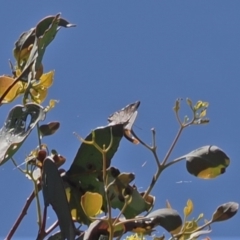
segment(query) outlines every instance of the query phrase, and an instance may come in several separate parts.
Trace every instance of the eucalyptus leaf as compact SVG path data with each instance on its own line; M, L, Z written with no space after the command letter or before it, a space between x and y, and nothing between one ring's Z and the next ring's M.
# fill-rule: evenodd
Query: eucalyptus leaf
M51 123L41 125L39 128L40 134L42 137L51 135L55 133L59 128L60 127L60 123L58 122L49 122Z
M43 161L42 183L42 187L43 193L44 203L46 207L50 204L55 212L58 218L59 225L62 235L62 239L73 240L75 239L76 232L75 227L73 223L66 195L62 179L56 166L53 159L48 157Z
M91 174L95 177L102 176L103 162L103 157L101 152L94 146L86 143L82 143L78 151L70 168L67 173L68 177L72 180L78 181L82 181L82 184L88 186L88 178ZM112 146L106 154L107 162L106 167L108 168L110 166L111 160L116 152L118 148L120 142L123 135L123 124L117 124L117 125L102 127L97 128L93 131L95 135L95 141L101 149L105 145L106 149L110 143L112 137ZM85 139L85 141L92 141L92 131ZM86 188L87 191L91 189Z
M196 239L201 236L204 235L211 233L212 230L210 229L208 230L203 230L192 233L188 239L186 240L192 240Z
M211 221L214 222L224 221L229 219L233 217L237 212L239 207L239 204L235 202L230 202L220 205L214 213Z
M18 150L24 141L28 136L37 123L41 120L44 120L45 116L43 109L40 105L32 103L24 105L17 105L11 109L7 118L3 126L0 130L0 165L4 163L14 155Z
M223 150L216 146L209 145L197 149L193 151L186 155L186 166L189 173L200 178L206 179L213 178L214 178L225 172L230 162L229 158Z
M109 125L113 125L121 123L122 124L124 124L124 129L125 129L124 133L124 137L131 142L137 144L139 143L138 140L133 137L131 133L131 130L136 118L138 113L137 110L140 104L140 101L137 101L137 102L130 104L118 111L109 116L108 121L109 121Z
M151 224L152 228L157 226L158 225L159 225L164 228L169 232L172 234L175 234L179 232L182 226L182 220L179 214L176 210L167 208L162 208L164 209L159 209L152 212L145 217L151 219Z

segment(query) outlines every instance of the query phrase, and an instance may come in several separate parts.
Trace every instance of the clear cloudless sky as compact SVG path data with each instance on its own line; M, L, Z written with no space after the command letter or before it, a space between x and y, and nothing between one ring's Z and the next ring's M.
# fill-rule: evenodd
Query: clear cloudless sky
M229 155L231 162L225 174L213 180L202 180L188 174L184 161L172 166L162 174L152 193L156 198L155 209L166 207L166 199L181 215L188 198L192 199L195 208L192 216L196 217L203 212L206 219L210 219L212 214L219 205L231 201L240 202L240 158L240 93L240 0L226 1L222 0L174 1L170 0L146 1L103 1L91 0L89 1L2 1L0 8L0 74L10 74L8 59L14 60L12 54L14 43L22 32L34 27L39 20L46 16L61 12L63 17L73 23L77 24L77 28L61 29L52 43L48 47L43 60L44 72L55 69L54 85L50 89L48 98L59 99L59 103L48 115L44 123L55 120L61 122L61 127L56 134L43 140L51 149L55 149L68 159L63 168L68 169L72 162L80 144L72 133L75 131L84 136L96 127L106 125L108 115L139 99L141 103L134 130L146 143L151 143L151 128L155 127L157 133L158 157L163 158L172 142L179 127L172 109L176 99L190 97L195 103L198 99L210 102L208 113L211 122L207 125L190 127L184 131L170 158L173 159L204 145L217 145ZM16 169L10 161L0 167L0 223L0 239L4 239L16 219L32 189L32 183ZM147 188L156 170L155 160L149 151L140 145L133 145L124 138L112 162L113 166L117 167L122 171L136 173L135 183L142 191ZM235 217L227 221L213 224L210 239L240 239L240 212ZM34 239L37 233L36 208L34 201L13 239ZM31 150L37 146L36 132L34 130L15 157L16 161L20 164ZM9 105L5 105L0 108L0 125L2 125L11 107L21 100ZM47 225L53 223L56 218L54 211L49 211ZM190 114L184 99L182 103L181 116ZM161 228L157 228L158 235L166 231Z

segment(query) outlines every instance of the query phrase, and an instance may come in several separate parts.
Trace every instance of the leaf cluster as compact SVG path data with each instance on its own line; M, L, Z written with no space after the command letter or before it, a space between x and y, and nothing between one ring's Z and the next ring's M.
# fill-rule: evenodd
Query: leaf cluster
M29 205L35 198L37 207L37 221L39 228L36 239L69 239L95 240L102 239L120 239L125 233L134 232L126 239L143 239L148 234L156 240L164 240L165 236L154 236L154 232L159 226L168 232L171 240L194 240L203 235L211 233L211 225L216 222L227 220L234 216L238 210L238 203L230 202L220 205L213 214L211 220L200 223L203 218L203 214L199 215L197 219L188 220L193 210L193 202L189 199L183 211L183 218L167 201L167 206L153 211L156 198L151 193L162 172L172 165L182 161L186 161L186 169L190 174L203 179L212 179L224 174L230 163L230 159L224 151L216 146L208 145L201 147L175 159L169 161L172 152L183 130L192 125L208 124L207 111L209 104L203 100L193 104L191 99L186 100L192 113L191 118L186 117L182 120L179 114L181 107L181 100L177 98L174 108L174 112L179 125L179 130L164 158L160 159L157 152L156 135L155 129L151 129L152 135L152 145L147 144L133 131L133 126L138 114L140 101L132 103L108 116L108 125L95 128L84 138L75 133L81 143L69 169L59 168L65 163L66 158L42 142L45 137L53 135L60 128L60 123L56 121L40 125L40 122L45 120L49 111L55 107L57 100L51 100L47 106L42 105L48 94L48 89L53 83L54 72L44 73L43 57L47 47L53 40L61 27L69 28L74 26L58 14L43 19L33 28L23 33L16 42L13 52L16 63L14 67L10 62L12 75L0 75L0 104L7 104L22 96L22 105L16 105L10 111L3 126L0 130L0 166L10 160L26 176L33 182L34 188L23 209L6 238L11 239L22 220ZM156 163L157 169L147 189L141 193L136 185L132 183L135 178L135 174L130 172L122 172L112 165L112 160L124 138L132 144L140 144L152 153ZM37 147L30 151L24 162L24 168L16 163L14 156L35 127L37 131ZM46 226L47 210L51 205L57 216L57 221L48 228ZM41 206L39 196L41 190L45 205ZM60 231L51 234L58 225ZM113 209L118 209L118 215L113 214ZM82 225L87 226L87 230L83 230ZM29 116L30 122L26 123Z

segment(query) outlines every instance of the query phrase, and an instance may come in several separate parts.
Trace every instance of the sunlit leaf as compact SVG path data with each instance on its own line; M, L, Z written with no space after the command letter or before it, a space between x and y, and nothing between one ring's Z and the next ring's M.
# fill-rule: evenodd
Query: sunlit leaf
M4 163L14 155L20 147L31 131L40 120L44 120L45 116L44 112L42 107L36 104L31 103L24 106L20 105L17 105L13 108L11 110L3 126L0 130L0 165Z
M97 215L101 212L101 209L103 202L102 196L99 194L98 193L86 192L81 198L81 204L84 211L87 216L92 217L96 216Z
M75 240L75 227L72 221L69 206L67 200L63 183L58 170L52 158L49 157L44 160L43 164L42 181L42 186L44 201L45 206L51 205L55 212L58 218L59 225L63 239Z
M239 204L235 202L230 202L220 205L214 213L211 221L214 222L224 221L229 219L233 217L237 212L239 207Z
M202 118L206 116L207 112L207 110L205 109L202 111L201 112L199 116L199 118Z
M195 232L190 235L189 240L193 240L196 239L201 236L204 235L211 233L212 230L210 229L208 230L203 230Z
M172 209L170 202L167 200L166 201L166 207L170 209Z
M134 143L134 144L138 144L139 142L137 139L132 136L131 131L132 127L134 123L138 113L137 110L140 104L140 101L137 101L137 102L130 104L118 111L109 116L108 121L109 121L109 125L122 124L124 124L124 135L126 139Z
M11 89L8 93L4 98L2 102L3 103L7 103L11 102L17 98L22 92L23 94L23 89L24 89L23 85L21 81L18 81ZM12 77L6 76L2 75L4 76L0 76L0 96L2 96L11 84L15 81Z
M42 137L51 135L55 133L59 128L60 127L60 123L58 122L50 122L50 123L42 125L39 128L40 134Z
M214 146L208 145L197 149L193 151L186 155L186 165L188 172L192 174L197 177L205 179L214 178L225 172L230 162L229 158L221 149L216 146Z
M187 217L192 213L193 209L193 203L190 199L187 201L187 205L188 206L184 207L184 213L185 217Z
M49 71L51 72L46 73L41 76L39 81L37 81L31 85L30 91L32 100L35 102L39 104L43 102L47 96L48 90L47 90L52 84L53 83L54 71Z

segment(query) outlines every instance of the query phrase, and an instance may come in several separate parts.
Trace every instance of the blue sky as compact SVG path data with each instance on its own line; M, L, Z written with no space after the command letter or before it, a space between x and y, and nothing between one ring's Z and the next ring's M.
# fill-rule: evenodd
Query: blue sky
M76 24L78 28L62 29L48 48L43 61L45 71L55 69L55 81L49 92L49 98L60 99L59 104L49 114L45 122L56 120L61 122L61 128L54 136L45 139L46 143L66 157L65 169L69 168L80 144L72 132L75 131L84 136L96 127L105 125L107 117L115 111L136 100L141 100L138 117L134 128L136 133L147 143L151 143L151 127L156 128L159 158L163 158L179 128L172 109L176 99L190 97L193 101L202 100L210 102L208 116L211 120L208 125L190 127L184 131L170 159L174 159L199 147L210 144L219 146L230 156L231 162L225 174L214 180L202 180L188 174L184 161L166 170L162 175L152 193L156 198L155 208L163 208L167 199L175 209L181 213L188 199L192 199L195 208L192 216L197 217L202 211L208 220L220 204L231 201L240 202L239 177L240 164L239 157L240 128L238 123L240 116L239 104L240 78L240 2L236 0L228 1L189 1L99 1L93 0L68 2L64 1L36 2L15 1L2 1L0 11L1 16L0 27L1 36L0 55L0 74L10 74L8 59L13 59L12 50L15 42L23 31L30 29L43 17L61 12L63 17ZM0 167L0 199L1 221L0 236L6 236L32 189L32 185L10 162ZM135 146L124 139L112 163L122 171L134 172L136 175L135 184L145 190L149 184L156 169L155 161L150 153L140 145ZM218 237L240 237L240 214L237 214L233 219L212 225L213 232L210 236L214 239ZM35 237L37 232L35 204L33 204L17 232L15 237ZM36 131L32 133L15 157L19 163L23 162L25 157L37 144ZM0 124L1 126L11 106L16 103L1 107ZM182 100L181 117L191 113ZM54 212L50 212L48 221L49 225L55 218ZM159 228L158 233L165 232Z

